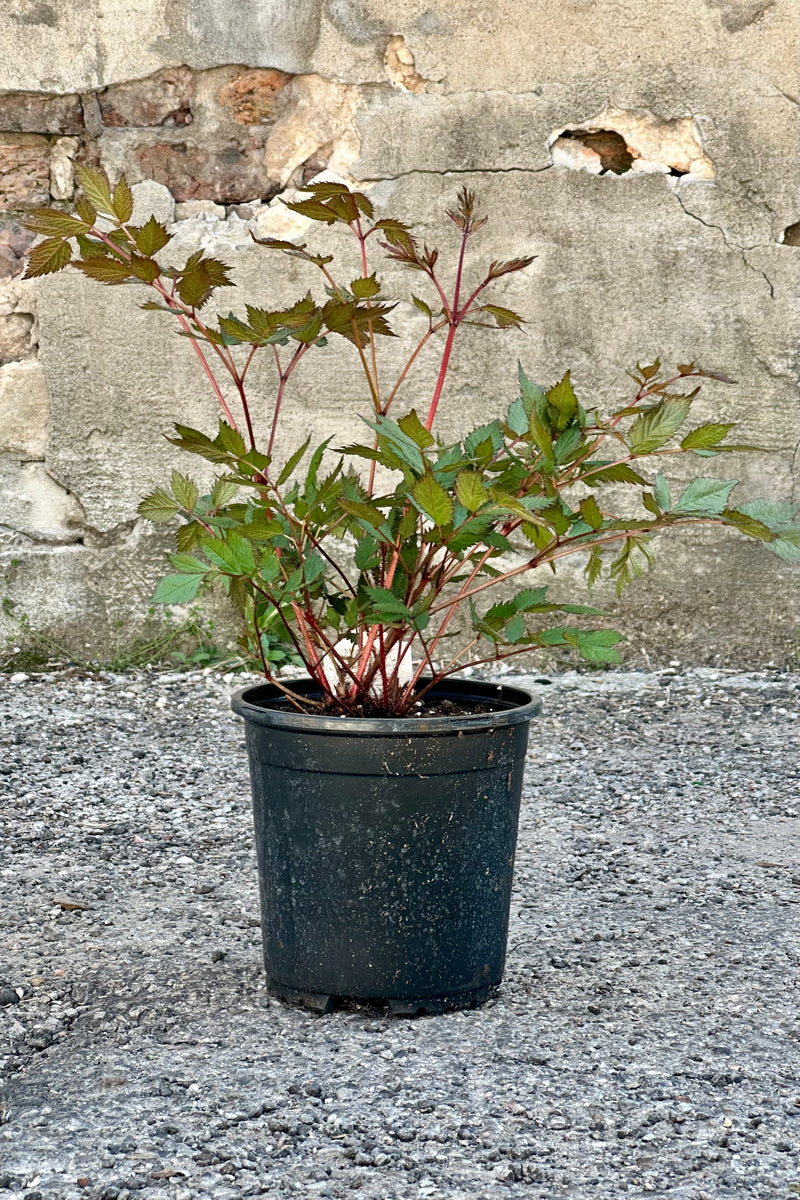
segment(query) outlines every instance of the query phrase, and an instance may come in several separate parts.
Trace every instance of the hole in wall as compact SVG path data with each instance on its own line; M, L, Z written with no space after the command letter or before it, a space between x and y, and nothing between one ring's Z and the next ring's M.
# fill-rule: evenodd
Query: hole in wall
M796 222L786 227L781 239L781 244L793 246L800 246L800 222Z
M664 120L645 110L626 111L611 109L588 121L572 124L555 131L548 140L553 166L599 175L664 174L679 178L686 177L691 181L714 180L714 165L703 149L698 128L693 116Z
M630 170L634 160L623 137L613 130L588 131L568 129L561 133L558 141L564 140L577 142L599 157L601 169L596 173L603 174L610 172L616 174L622 174Z

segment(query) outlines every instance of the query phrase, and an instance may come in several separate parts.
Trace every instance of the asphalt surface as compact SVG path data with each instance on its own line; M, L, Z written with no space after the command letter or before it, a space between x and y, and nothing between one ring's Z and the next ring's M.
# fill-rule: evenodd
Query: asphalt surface
M775 1200L800 1193L800 951L799 678L774 672L747 675L708 671L534 677L545 710L531 729L506 976L498 997L478 1010L408 1020L350 1010L319 1016L289 1008L266 995L261 958L258 899L242 727L227 703L239 681L210 674L88 676L69 672L0 678L0 1200L234 1200L243 1196L455 1200L645 1197Z

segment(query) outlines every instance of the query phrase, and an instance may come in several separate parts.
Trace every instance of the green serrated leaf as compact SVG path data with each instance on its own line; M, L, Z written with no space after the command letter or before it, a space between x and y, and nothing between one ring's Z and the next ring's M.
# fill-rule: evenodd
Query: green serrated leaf
M353 280L350 286L350 289L353 295L360 299L369 299L379 294L381 289L374 273L367 277L360 277Z
M359 542L355 549L354 560L356 567L360 570L366 570L372 565L376 565L379 561L377 556L378 546L378 541L365 535Z
M439 527L448 524L453 516L454 507L453 500L431 474L425 474L416 480L411 490L412 497L421 510Z
M494 318L499 329L508 328L520 328L523 323L523 318L518 314L512 310L504 307L491 304L488 304L479 306L481 311L485 312Z
M349 515L378 529L384 524L385 519L384 515L377 507L373 507L366 502L340 497L338 506Z
M215 481L211 493L211 503L213 508L219 508L229 503L236 495L239 490L239 484L232 480L222 477Z
M131 276L131 270L128 263L117 258L107 257L93 257L87 260L79 261L73 264L88 277L108 285L117 285L125 283Z
M628 435L631 452L637 456L651 454L671 439L686 419L691 406L691 399L687 397L675 397L666 399L649 411L640 413L631 425Z
M412 301L418 310L422 312L430 321L433 315L432 310L426 302L418 297L412 294Z
M685 489L672 510L675 513L688 513L706 516L715 516L721 513L726 506L730 494L737 484L736 480L695 479Z
M140 253L146 257L151 257L170 242L170 237L165 226L157 221L155 216L151 216L142 228L130 229Z
M570 373L568 370L563 378L546 392L548 407L554 418L553 424L556 432L562 432L577 414L578 407L577 400L570 378Z
M655 476L653 484L653 495L660 509L665 512L669 511L671 507L671 496L669 487L664 476L660 473Z
M195 508L199 495L199 491L193 480L173 469L171 480L172 492L180 507L190 512Z
M79 218L89 227L93 225L97 217L97 213L94 207L85 196L81 195L76 201L75 206L76 212Z
M134 254L130 257L129 266L130 271L136 278L148 283L152 282L159 277L161 271L158 265L153 259L147 258Z
M708 423L690 432L681 442L681 448L685 450L706 450L715 447L725 438L729 431L735 427L735 423Z
M613 463L598 469L590 467L581 478L590 486L596 486L606 483L629 483L644 484L646 480L626 463Z
M209 570L208 565L189 553L185 552L178 552L180 553L168 555L168 559L171 565L179 572L185 574L198 574L205 575Z
M588 560L584 569L584 573L588 587L591 588L600 576L602 572L602 559L600 551L597 547L593 547Z
M434 436L422 423L415 409L412 409L409 413L399 419L397 423L400 429L420 447L424 449L433 444L435 440Z
M580 653L585 660L596 664L617 663L621 661L619 653L613 648L625 638L614 630L595 630L593 631L578 631L575 635L575 642ZM569 640L573 639L567 635Z
M481 476L478 472L466 470L459 473L456 479L456 495L460 504L470 512L475 512L486 502L487 494Z
M509 407L506 420L507 425L515 435L520 436L528 435L529 427L528 412L521 397L518 397Z
M603 523L603 517L594 497L590 495L581 500L579 504L580 513L584 521L594 530L601 528Z
M177 574L168 576L160 581L152 597L152 602L167 605L183 604L193 599L197 594L204 577L199 574L193 573L191 574Z
M766 544L768 549L782 559L790 563L800 562L800 527L798 523L798 509L788 502L778 502L760 498L745 503L739 506L740 512L766 525L773 534L774 540Z
M389 616L394 619L399 618L408 619L412 614L404 602L391 591L384 587L367 587L366 591L379 609L381 613Z
M193 521L180 526L176 532L176 544L180 552L189 551L200 545L200 537L203 528L198 521Z
M63 238L67 238L86 233L91 223L87 223L78 218L51 208L35 208L25 217L24 224L26 228L38 234Z
M178 502L163 488L159 487L142 500L138 506L137 511L139 515L157 524L166 524L177 515L179 508Z
M523 616L517 614L507 624L504 631L506 639L508 642L513 644L521 640L525 635L527 631Z

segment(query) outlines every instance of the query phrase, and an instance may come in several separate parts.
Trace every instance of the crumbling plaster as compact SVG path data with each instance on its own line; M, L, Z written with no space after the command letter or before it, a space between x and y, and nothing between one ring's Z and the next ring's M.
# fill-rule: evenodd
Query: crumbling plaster
M511 396L517 357L545 383L568 368L591 397L624 395L624 369L637 358L693 356L725 369L740 382L718 401L742 421L741 434L771 449L786 442L787 413L794 408L796 248L786 233L797 222L796 89L790 48L796 41L796 17L788 0L698 0L620 7L598 0L503 0L491 7L468 0L432 7L406 0L266 0L140 0L135 8L108 2L10 0L0 14L0 100L25 91L43 114L0 130L0 186L4 145L25 144L27 179L65 201L72 191L70 158L89 144L113 176L123 169L136 184L137 208L171 224L181 249L208 248L234 264L238 287L220 295L220 308L255 299L271 305L311 284L301 265L279 263L253 245L250 233L304 238L313 232L276 198L324 167L369 188L375 202L415 222L428 240L441 239L441 210L462 182L475 187L492 216L481 250L487 258L530 252L540 256L529 278L511 277L504 295L528 320L528 337L476 332L451 374L443 432ZM0 472L5 488L0 535L15 563L4 590L16 600L34 599L43 619L78 640L88 611L100 643L119 618L136 625L158 571L162 540L143 534L134 503L176 461L172 447L152 435L178 419L207 426L216 416L188 347L151 314L139 312L128 289L102 289L71 272L37 283L38 306L19 298L28 283L0 281L0 337L16 347L0 374ZM787 652L791 571L738 543L704 569L687 546L626 603L644 654L684 653L700 661L766 661ZM283 450L306 434L341 436L357 402L346 347L331 348L307 361L293 396ZM594 128L615 128L648 163L675 154L675 133L696 138L695 168L682 178L633 171L621 176L577 172L553 150L560 132ZM792 453L753 456L737 464L743 491L789 497L794 493ZM741 574L770 593L758 637L747 614L732 602ZM126 556L136 568L109 604L78 582L81 560L101 588ZM69 598L50 598L51 557L70 554ZM433 366L423 360L415 388L423 395ZM208 179L205 199L192 198L195 178ZM186 143L190 174L175 176ZM716 399L700 402L699 417L715 412ZM8 256L22 254L10 233ZM634 139L649 130L646 152Z

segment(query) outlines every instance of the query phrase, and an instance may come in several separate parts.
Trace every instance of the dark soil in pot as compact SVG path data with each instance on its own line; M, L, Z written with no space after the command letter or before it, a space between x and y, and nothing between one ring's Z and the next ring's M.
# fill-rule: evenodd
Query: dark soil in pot
M324 1011L340 1003L367 1003L398 1013L436 1012L483 1003L502 979L522 777L529 721L540 709L527 692L491 684L449 680L431 690L430 699L472 709L472 715L361 719L304 715L278 700L278 690L269 684L246 688L233 698L233 709L246 719L260 883L265 963L270 989L282 998ZM289 685L298 693L312 689L309 680Z

